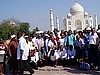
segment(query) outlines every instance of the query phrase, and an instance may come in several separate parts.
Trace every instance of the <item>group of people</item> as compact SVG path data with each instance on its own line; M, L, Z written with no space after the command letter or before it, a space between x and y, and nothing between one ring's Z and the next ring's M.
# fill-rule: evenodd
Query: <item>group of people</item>
M3 41L1 37L0 40L0 50L4 50L6 55L9 55L9 67L10 69L13 73L14 74L18 72L18 70L20 70L20 74L23 74L23 71L26 70L28 70L32 75L34 72L33 68L34 69L38 69L38 67L42 67L48 65L52 66L52 68L56 67L58 65L66 66L67 65L79 65L83 63L81 62L85 62L89 64L90 65L90 69L94 69L97 68L100 70L100 35L100 30L96 31L92 28L88 28L82 31L79 31L75 30L72 32L71 30L67 31L61 30L61 32L57 33L58 32L53 32L49 31L45 33L36 34L36 32L34 32L30 35L27 35L23 32L18 31L17 35L11 35L11 38L10 38L4 42ZM0 61L0 72L2 73L1 67L3 62Z

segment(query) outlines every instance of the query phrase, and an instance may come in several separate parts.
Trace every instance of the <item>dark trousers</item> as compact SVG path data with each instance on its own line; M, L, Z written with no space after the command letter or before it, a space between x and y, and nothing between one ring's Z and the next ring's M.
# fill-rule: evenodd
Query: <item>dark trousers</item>
M34 61L30 63L31 67L34 69L38 69L37 65Z
M54 67L56 63L56 61L52 61L51 59L51 66Z
M60 65L65 66L67 64L67 60L64 58L62 59L58 59L57 65Z
M98 51L98 65L100 68L100 51Z
M96 48L96 45L90 44L89 56L90 64L93 63L94 65L98 65L97 64L98 52Z
M37 65L40 67L44 67L46 64L46 60L39 60Z
M18 63L17 59L12 58L12 60L11 58L9 62L10 68L10 70L14 73L18 71Z
M7 73L7 69L6 66L7 68L6 64L8 63L6 63L8 55L6 54L4 54L4 59L3 66L5 75Z
M20 63L20 67L21 75L23 75L23 71L26 70L28 70L32 75L34 72L34 71L30 65L31 64L27 61L29 60L22 60Z

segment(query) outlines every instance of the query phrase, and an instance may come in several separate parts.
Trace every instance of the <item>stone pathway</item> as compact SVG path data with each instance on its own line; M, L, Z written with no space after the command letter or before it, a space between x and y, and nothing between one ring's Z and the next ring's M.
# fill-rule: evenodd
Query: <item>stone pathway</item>
M39 66L39 69L34 71L36 72L32 75L100 75L100 71L97 71L93 70L87 71L79 70L79 68L73 66L61 67L63 66L58 66L54 68L53 68L49 66L47 66L40 68ZM24 74L27 75L30 73L27 71L25 71ZM8 74L4 74L7 75L13 75L10 73Z

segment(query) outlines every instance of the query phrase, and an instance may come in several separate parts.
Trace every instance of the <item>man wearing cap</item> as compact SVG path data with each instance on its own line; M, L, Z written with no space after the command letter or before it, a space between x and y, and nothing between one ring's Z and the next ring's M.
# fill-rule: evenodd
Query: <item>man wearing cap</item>
M48 34L45 34L44 41L44 47L47 54L48 52L48 48L49 36Z
M17 70L18 70L17 67L17 49L18 43L16 37L16 35L11 35L11 40L9 46L10 51L9 49L10 57L10 64L9 62L10 66L10 70L12 70L14 75L15 75Z
M19 41L18 39L19 43L18 41L17 55L17 60L21 61L20 62L20 68L21 74L19 75L23 75L23 72L26 68L30 73L30 75L32 75L34 73L34 69L33 71L32 68L28 62L27 59L28 61L28 55L27 51L28 51L26 47L27 47L27 45L26 41L24 37L25 33L21 32L18 32L17 37L18 35Z
M96 60L97 56L97 52L96 45L96 40L98 37L95 33L95 29L91 29L91 32L89 41L90 47L90 52L89 50L90 54L90 62L91 66L95 66L97 63L97 58Z

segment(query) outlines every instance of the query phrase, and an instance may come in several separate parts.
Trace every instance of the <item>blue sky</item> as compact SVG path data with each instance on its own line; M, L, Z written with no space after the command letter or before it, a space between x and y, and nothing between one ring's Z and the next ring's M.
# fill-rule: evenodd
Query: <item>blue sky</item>
M70 12L71 5L72 6L75 2L75 0L0 0L0 22L1 22L6 19L11 18L17 19L18 20L22 22L29 22L31 27L30 28L31 30L35 28L35 27L39 27L39 29L44 30L48 30L50 28L49 23L49 12L50 14L49 10L52 9L53 9L54 17L54 22L57 15L58 16L60 20L60 27L62 30L63 26L63 22L62 24L63 20L62 21L63 17L66 17L68 12ZM99 10L100 6L100 0L77 0L77 2L81 4L84 8L86 12L87 12L92 16L95 14L93 13L97 13L98 17L98 23L100 23L100 8Z

